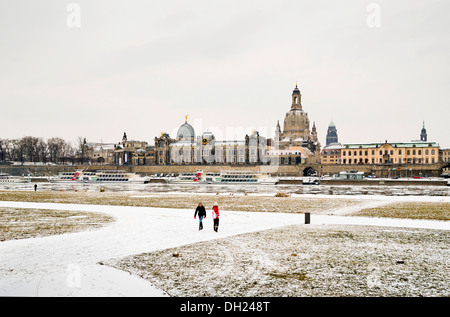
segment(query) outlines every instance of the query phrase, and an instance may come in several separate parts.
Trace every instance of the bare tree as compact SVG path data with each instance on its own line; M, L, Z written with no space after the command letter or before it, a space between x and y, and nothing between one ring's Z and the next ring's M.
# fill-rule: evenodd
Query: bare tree
M46 142L41 138L39 138L38 141L37 145L37 149L38 153L39 161L45 164L46 162L47 164L48 156L48 147L47 142Z
M26 136L21 139L20 138L19 145L21 148L23 157L22 158L27 161L32 162L38 162L39 160L39 152L38 148L39 138L34 137L30 136Z
M47 143L48 149L48 157L50 162L52 162L57 163L62 157L67 156L65 152L67 147L67 142L63 139L58 137L54 137L49 139L48 139Z
M5 160L6 162L6 148L7 140L1 139L0 139L0 161L4 162Z
M84 138L78 138L78 144L75 146L61 138L57 137L50 138L46 141L42 138L26 136L19 139L0 139L0 162L10 161L29 162L38 163L36 162L48 163L46 162L63 163L70 162L74 164L76 159L80 159L84 163L88 158L86 152L88 148Z
M86 143L86 138L80 136L78 137L77 138L77 151L76 155L82 164L83 164L90 159L89 158L87 154L88 148L87 141Z

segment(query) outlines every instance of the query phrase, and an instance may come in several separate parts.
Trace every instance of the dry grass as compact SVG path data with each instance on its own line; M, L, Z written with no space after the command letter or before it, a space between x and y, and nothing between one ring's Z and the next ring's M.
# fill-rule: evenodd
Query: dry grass
M217 195L197 194L181 195L177 194L171 195L160 194L154 195L137 195L132 193L116 192L75 192L63 191L59 192L55 191L29 192L15 191L0 191L0 200L7 201L41 202L58 203L91 204L131 206L194 209L200 201L208 208L212 208L214 202L218 202L222 210L249 211L290 212L298 213L309 212L321 213L326 212L332 209L355 205L361 203L356 199L349 199L335 198L331 199L292 197L260 196L250 195Z
M81 231L98 228L114 220L114 218L98 213L74 211L61 211L37 209L7 208L0 208L0 241L16 239L21 239L39 237Z
M354 215L372 217L382 217L401 218L418 219L441 220L450 221L450 203L440 202L403 202L401 203L394 203L379 207L360 210Z

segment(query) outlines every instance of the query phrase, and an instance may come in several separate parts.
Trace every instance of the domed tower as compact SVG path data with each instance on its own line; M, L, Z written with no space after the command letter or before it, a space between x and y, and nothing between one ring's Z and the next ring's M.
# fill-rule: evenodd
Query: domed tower
M212 132L208 131L205 131L202 135L202 145L206 145L210 143L210 142L215 140L215 138Z
M195 137L195 132L192 126L188 123L187 122L187 115L185 118L185 123L180 126L177 132L177 134L176 136L178 141L194 141Z
M284 121L283 133L281 135L281 140L286 140L286 138L292 141L296 140L299 141L303 140L306 141L311 139L310 122L307 113L303 111L301 101L301 93L296 83L296 86L292 94L292 103L290 111L286 113Z

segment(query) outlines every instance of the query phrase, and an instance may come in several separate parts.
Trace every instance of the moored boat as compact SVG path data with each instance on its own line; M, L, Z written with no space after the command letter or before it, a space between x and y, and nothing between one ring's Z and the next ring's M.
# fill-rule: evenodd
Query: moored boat
M304 185L319 185L320 183L320 181L318 177L312 176L305 176L304 178L303 176L302 183Z
M142 177L135 173L117 170L88 171L83 171L79 170L75 172L61 172L58 176L49 178L49 181L53 183L69 183L73 182L82 183L124 183L145 184L149 182L150 178L148 177Z
M180 173L177 177L168 179L168 183L174 184L178 183L189 184L269 184L273 185L278 183L279 179L271 176L270 174L258 172L250 171L221 171L220 173L214 172L204 172L203 170L199 170L196 172Z
M0 173L0 183L27 183L31 182L31 178L30 177L20 176L15 176L8 174L4 173Z

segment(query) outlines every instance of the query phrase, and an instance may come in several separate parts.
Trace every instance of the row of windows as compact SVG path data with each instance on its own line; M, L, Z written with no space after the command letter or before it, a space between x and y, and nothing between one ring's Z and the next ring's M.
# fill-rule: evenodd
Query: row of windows
M364 153L367 157L369 151L368 150L362 151L363 150L355 151L357 150L354 151L342 151L342 155L345 156L351 156L353 152L354 157L355 156L359 154L360 156ZM415 149L411 150L409 149L407 150L406 151L406 155L417 155L422 155L422 150L420 149ZM378 153L380 155L387 154L394 155L394 150L379 150ZM431 149L431 151L427 149L424 151L425 155L429 155L430 153L431 152L431 155L435 155L435 149ZM402 149L397 149L399 150L396 150L398 155L402 155ZM375 155L375 150L371 150L371 155Z
M256 182L259 180L255 179L222 179L221 182Z
M370 163L374 164L381 163L379 164L388 163L409 164L433 164L435 163L435 159L434 157L429 160L429 158L421 159L423 158L410 158L406 159L404 158L392 159L386 162L381 158L377 159L373 158L370 161ZM369 159L347 159L346 158L342 159L342 164L369 164L369 163Z
M238 155L244 156L245 154L244 150L234 151L236 150L228 150L224 151L220 150L216 150L215 152L209 151L211 150L204 150L201 152L203 156L214 155L213 153L217 156L222 156L225 152L227 156L228 155L234 155L238 152ZM182 151L181 149L177 151L175 150L172 151L172 155L176 155L178 153L178 155L190 155L194 153L189 150L190 149ZM251 150L249 154L254 156L257 154L256 150ZM260 150L260 155L266 155L267 152L264 150ZM163 151L160 151L159 155L161 156L163 155ZM196 154L200 156L200 151L197 151Z
M114 178L123 178L126 176L124 175L119 174L117 175L109 175L105 174L107 175L102 175L99 177Z
M241 179L256 178L256 176L254 175L224 175L224 179Z

